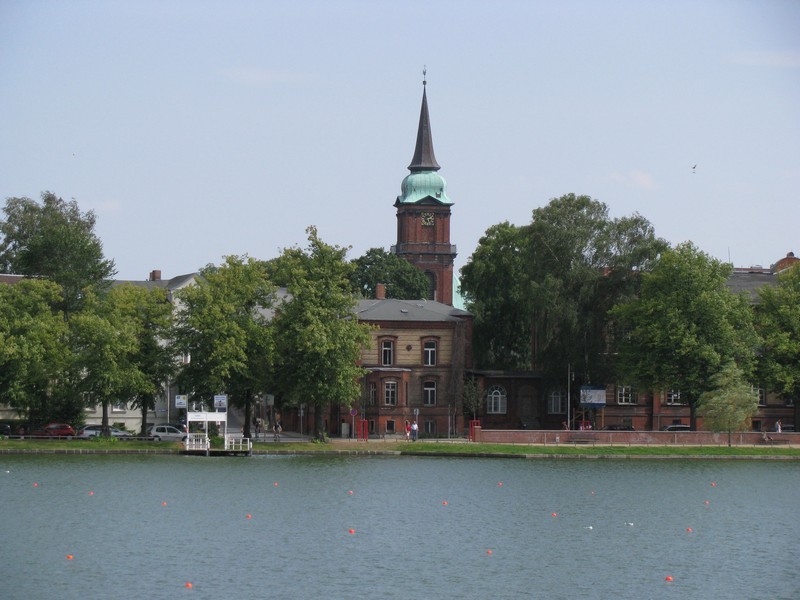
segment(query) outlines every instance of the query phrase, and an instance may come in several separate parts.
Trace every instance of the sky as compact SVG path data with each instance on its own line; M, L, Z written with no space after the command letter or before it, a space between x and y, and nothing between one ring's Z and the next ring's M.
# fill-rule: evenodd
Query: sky
M144 279L156 268L166 279L221 262L227 254L272 259L284 248L307 245L306 227L316 226L323 242L350 248L351 260L374 247L389 248L396 240L395 200L413 154L422 93L422 70L427 69L427 92L435 152L452 201L451 242L457 245L456 271L467 262L487 228L501 222L529 224L533 210L566 193L584 194L607 204L611 218L640 213L673 245L689 240L711 256L738 266L770 265L791 251L800 255L800 2L792 0L552 1L407 0L403 1L0 0L0 199L53 193L95 213L105 256L115 261L118 279Z

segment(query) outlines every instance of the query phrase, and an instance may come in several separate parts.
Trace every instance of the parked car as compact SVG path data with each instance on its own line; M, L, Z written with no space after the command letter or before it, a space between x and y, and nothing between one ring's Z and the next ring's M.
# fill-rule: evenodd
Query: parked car
M88 425L79 430L78 435L80 437L87 438L100 436L102 433L102 425L96 424ZM112 437L132 437L131 433L113 427L109 427L109 432Z
M76 435L75 430L69 424L59 423L49 423L49 424L39 429L32 431L31 435L37 436L56 437L72 437Z
M157 425L151 426L148 430L148 436L154 438L155 441L185 441L187 437L186 433L171 425L161 424L163 425Z
M681 431L691 431L690 426L685 424L673 424L662 427L662 431L678 432Z
M602 428L603 430L612 431L634 431L633 425L621 424L610 424Z
M168 425L174 427L179 430L185 432L183 433L188 433L188 429L185 423L174 422L170 422L165 425Z
M12 429L10 424L6 423L0 423L0 435L5 436L11 435Z

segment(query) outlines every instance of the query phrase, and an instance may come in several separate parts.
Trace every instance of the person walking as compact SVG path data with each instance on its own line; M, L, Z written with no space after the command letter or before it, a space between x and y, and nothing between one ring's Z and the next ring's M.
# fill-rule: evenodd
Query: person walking
M411 428L410 424L408 420L405 420L405 437L406 441L410 441Z
M416 442L417 441L418 433L418 425L415 419L411 425L411 435L412 441Z

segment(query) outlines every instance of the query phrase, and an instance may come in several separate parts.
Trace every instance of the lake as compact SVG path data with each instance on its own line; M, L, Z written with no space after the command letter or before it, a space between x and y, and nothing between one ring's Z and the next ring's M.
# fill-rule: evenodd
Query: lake
M186 598L469 598L613 599L681 598L795 599L800 597L800 529L797 504L800 493L800 466L797 462L722 460L541 460L387 457L268 456L225 458L170 456L5 456L0 456L0 541L0 596L13 599Z

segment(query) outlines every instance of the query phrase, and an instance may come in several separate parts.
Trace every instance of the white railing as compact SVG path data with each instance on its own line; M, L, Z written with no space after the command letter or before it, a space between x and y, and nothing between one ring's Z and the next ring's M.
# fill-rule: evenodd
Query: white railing
M189 433L186 439L185 446L186 450L201 451L207 451L210 447L210 441L208 437L205 433Z
M251 452L252 448L252 442L250 438L227 436L225 438L225 451L247 452Z

